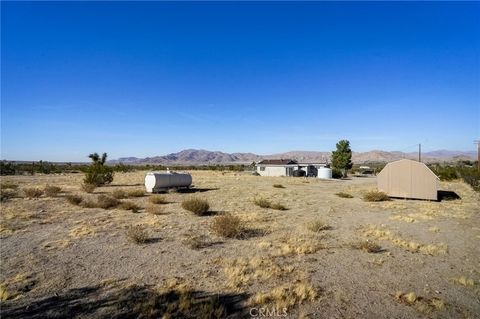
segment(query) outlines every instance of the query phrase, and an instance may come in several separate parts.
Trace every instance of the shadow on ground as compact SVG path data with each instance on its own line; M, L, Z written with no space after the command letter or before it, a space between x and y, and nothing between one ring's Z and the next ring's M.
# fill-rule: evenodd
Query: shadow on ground
M100 285L69 290L65 294L41 298L28 302L19 300L2 303L2 318L91 318L160 318L165 316L171 318L245 318L249 314L243 305L248 296L244 294L209 294L205 292L181 289L176 289L160 292L149 286L143 286L134 285L127 287L110 286L106 287Z
M438 191L437 195L438 201L454 200L461 199L461 197L456 193L452 191Z
M219 190L219 188L198 188L192 187L194 188L178 189L177 192L180 193L198 193L210 191Z

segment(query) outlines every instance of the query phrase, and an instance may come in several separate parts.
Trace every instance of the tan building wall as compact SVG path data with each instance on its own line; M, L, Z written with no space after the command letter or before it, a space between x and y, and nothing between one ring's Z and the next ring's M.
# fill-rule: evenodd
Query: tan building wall
M262 176L286 176L286 173L287 167L283 166L282 166L261 166L257 167L257 172Z
M438 184L438 177L423 163L407 159L403 159L395 162L388 163L382 171L377 176L377 184L378 190L386 193L392 197L419 199L433 200L437 200Z

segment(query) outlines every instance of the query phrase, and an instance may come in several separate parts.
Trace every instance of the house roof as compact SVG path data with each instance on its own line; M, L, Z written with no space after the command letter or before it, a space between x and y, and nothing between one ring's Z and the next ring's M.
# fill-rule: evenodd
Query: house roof
M287 165L296 164L298 163L294 160L288 159L270 159L268 160L263 160L258 163L260 165Z

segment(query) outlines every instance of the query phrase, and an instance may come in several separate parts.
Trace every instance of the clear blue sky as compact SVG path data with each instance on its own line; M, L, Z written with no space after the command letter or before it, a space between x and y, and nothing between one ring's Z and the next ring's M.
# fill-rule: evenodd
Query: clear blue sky
M422 142L424 149L474 150L473 140L480 137L480 3L211 3L51 2L47 3L1 2L1 159L32 160L83 161L93 151L108 152L111 159L126 156L154 156L189 148L266 154L291 150L332 150L339 139L350 139L353 151L365 151L373 149L415 151L414 143Z

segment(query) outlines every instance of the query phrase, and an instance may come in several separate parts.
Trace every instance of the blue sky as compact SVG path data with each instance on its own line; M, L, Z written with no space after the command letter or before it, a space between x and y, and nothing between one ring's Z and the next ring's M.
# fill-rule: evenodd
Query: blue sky
M422 143L424 149L474 150L473 140L480 136L480 3L230 3L90 2L1 2L1 159L68 161L84 161L90 152L108 152L111 159L126 156L156 156L189 148L265 154L294 150L331 151L339 139L350 139L353 151L384 150L416 151L414 144Z

